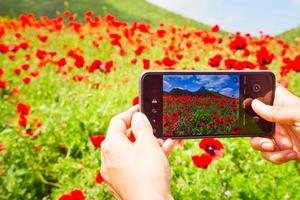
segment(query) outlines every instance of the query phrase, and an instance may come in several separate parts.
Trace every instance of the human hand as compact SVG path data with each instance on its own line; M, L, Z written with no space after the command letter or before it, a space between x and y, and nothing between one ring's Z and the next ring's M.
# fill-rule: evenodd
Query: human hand
M167 156L172 150L176 142L169 139L164 142L155 138L151 125L146 116L140 112L138 112L139 108L137 105L124 112L117 115L111 120L105 140L101 143L101 158L102 162L101 167L101 173L105 181L107 182L115 197L119 199L128 199L132 200L149 199L153 200L168 199L172 199L170 188L170 182L171 176ZM135 142L131 142L128 138L131 130L135 137Z
M284 88L282 86L278 85L275 92L275 97L273 106L266 105L258 100L252 100L252 106L253 110L261 117L268 121L276 123L274 135L270 138L262 137L255 137L251 139L251 146L256 150L261 151L263 157L267 160L273 163L277 164L281 164L291 160L300 160L300 99L292 94Z

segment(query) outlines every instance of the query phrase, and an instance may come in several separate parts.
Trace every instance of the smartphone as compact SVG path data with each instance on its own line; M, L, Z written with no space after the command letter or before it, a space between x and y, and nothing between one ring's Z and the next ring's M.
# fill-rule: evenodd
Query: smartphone
M263 119L254 112L251 106L252 99L258 99L268 105L272 105L274 100L275 86L275 75L270 71L219 71L147 71L142 74L140 78L140 102L141 110L148 118L153 128L154 134L157 138L193 138L216 137L239 137L268 136L272 134L274 130L274 124Z

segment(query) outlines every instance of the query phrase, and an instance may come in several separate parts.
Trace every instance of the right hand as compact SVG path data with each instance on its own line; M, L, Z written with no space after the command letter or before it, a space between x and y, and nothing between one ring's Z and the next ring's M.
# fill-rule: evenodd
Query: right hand
M268 121L276 123L275 131L271 138L263 137L255 137L251 139L251 146L256 150L261 151L263 157L267 160L273 163L277 164L281 164L291 160L295 160L300 161L300 98L295 96L288 91L282 86L278 85L276 89L274 102L274 106L267 105L258 100L252 100L252 106L253 110L261 117Z

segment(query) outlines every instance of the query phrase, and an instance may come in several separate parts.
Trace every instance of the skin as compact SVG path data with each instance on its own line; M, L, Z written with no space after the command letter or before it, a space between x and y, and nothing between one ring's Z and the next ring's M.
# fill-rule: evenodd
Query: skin
M264 137L255 137L251 139L251 146L256 150L260 151L263 157L267 160L275 164L281 164L291 160L295 160L300 161L300 99L292 94L283 87L278 85L276 89L274 102L273 106L266 105L258 100L252 100L252 106L253 110L260 116L266 120L272 122L276 123L275 132L272 137L268 138Z
M169 164L167 158L174 146L178 142L170 140L162 141L157 139L153 134L152 127L144 113L138 112L140 107L136 106L116 116L111 120L105 140L101 143L101 158L102 162L101 169L101 173L103 177L108 184L114 195L117 199L144 200L150 199L153 200L168 200L173 199L170 190L170 184L171 176ZM132 143L128 138L128 136L131 130L137 140Z

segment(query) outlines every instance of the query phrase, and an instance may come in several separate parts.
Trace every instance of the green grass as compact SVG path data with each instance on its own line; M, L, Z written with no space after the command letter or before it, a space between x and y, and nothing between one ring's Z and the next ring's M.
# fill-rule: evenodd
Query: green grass
M32 12L39 16L45 15L51 17L55 17L57 13L61 13L65 10L68 9L76 13L81 17L86 10L93 10L95 14L102 16L110 13L117 17L118 19L129 22L137 21L151 24L157 27L162 22L164 23L178 25L185 25L199 29L208 29L211 27L204 24L188 18L179 15L149 3L143 0L80 0L82 1L74 0L24 0L20 2L19 0L12 0L8 1L0 0L0 16L17 17L19 14Z
M282 33L277 36L278 37L283 39L287 42L291 44L295 43L295 39L299 38L298 39L299 41L300 37L300 26L298 27L297 27Z

